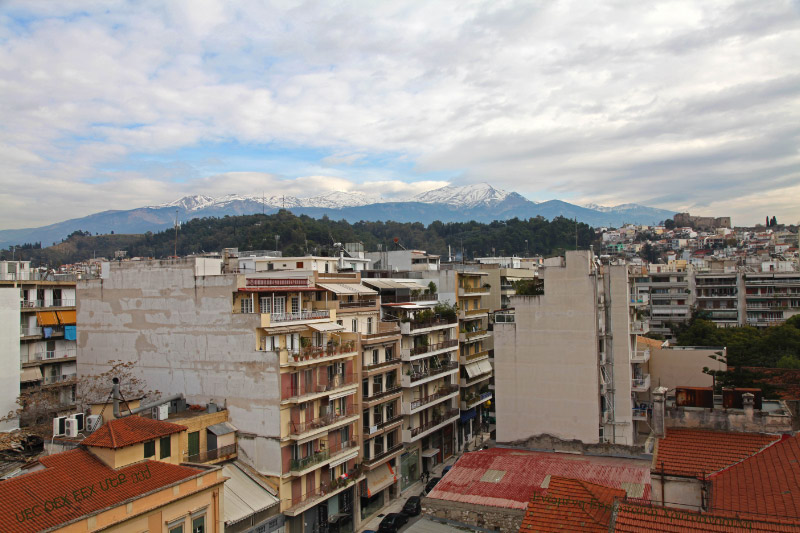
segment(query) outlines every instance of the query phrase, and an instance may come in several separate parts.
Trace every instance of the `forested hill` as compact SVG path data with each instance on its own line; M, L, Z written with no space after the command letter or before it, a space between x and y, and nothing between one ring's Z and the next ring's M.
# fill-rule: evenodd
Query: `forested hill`
M455 257L463 249L466 258L490 255L521 255L527 251L530 255L549 255L575 248L577 231L577 248L587 249L594 239L594 231L589 225L560 217L549 221L540 216L526 220L514 219L487 224L475 222L432 223L427 226L420 223L364 222L351 223L294 215L286 210L272 215L253 215L195 219L184 223L178 231L177 255L219 251L223 248L232 247L242 250L274 250L278 235L278 248L286 257L310 253L325 255L331 252L333 243L362 242L366 251L376 251L378 243L391 250L395 247L394 240L406 248L422 249L432 253L446 255L450 246ZM60 244L46 248L24 246L16 250L16 259L31 259L38 265L56 266L97 257L114 257L114 250L126 250L129 257L166 257L174 254L175 232L171 229L160 232L137 235L91 235L87 232L76 232ZM1 253L3 258L10 258L10 251L6 250Z

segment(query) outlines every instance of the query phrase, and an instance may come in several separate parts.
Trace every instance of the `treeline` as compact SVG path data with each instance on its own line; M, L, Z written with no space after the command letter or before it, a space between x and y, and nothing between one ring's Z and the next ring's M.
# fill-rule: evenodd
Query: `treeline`
M183 223L178 230L177 247L174 229L139 235L108 235L92 236L80 231L74 233L61 244L42 249L28 249L16 255L17 259L32 260L35 265L57 266L97 257L113 258L116 250L125 250L129 257L146 257L163 258L169 256L213 252L230 247L248 250L281 250L286 257L309 254L332 255L334 243L363 242L366 251L376 251L379 245L390 250L402 246L408 249L421 249L446 256L449 248L454 257L472 258L489 255L553 255L569 249L587 249L595 237L593 229L585 224L561 217L549 221L541 217L522 220L516 218L487 224L475 222L444 223L437 221L427 226L420 223L368 222L349 223L343 220L317 219L306 216L297 216L284 210L272 215L251 215L196 219ZM10 256L10 251L4 251L2 257Z

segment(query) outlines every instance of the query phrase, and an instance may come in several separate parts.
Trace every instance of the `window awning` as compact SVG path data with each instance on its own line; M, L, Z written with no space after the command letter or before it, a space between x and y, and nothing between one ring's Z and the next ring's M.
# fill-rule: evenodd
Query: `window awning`
M428 458L433 457L438 454L440 450L437 448L429 448L422 451L421 456L424 458Z
M334 461L330 462L328 466L332 468L339 465L344 463L350 460L358 457L358 450L355 450L354 452Z
M29 368L22 369L21 373L20 382L28 382L39 381L42 379L42 375L41 371L39 367L33 367Z
M322 332L327 332L340 331L345 330L343 326L336 323L331 322L323 323L314 323L308 324L308 327L317 331Z
M358 283L348 284L318 283L317 285L336 294L346 295L361 294L377 295L378 294L375 290Z
M229 434L237 431L237 428L228 422L222 422L208 427L207 428L208 431L218 436Z
M70 324L76 324L76 310L69 310L65 311L56 311L58 318L59 322L63 325Z
M270 507L277 506L280 502L263 484L255 479L241 466L235 462L223 465L223 475L228 478L224 484L224 518L226 523L230 525L252 516L252 515Z
M469 378L471 378L481 373L479 363L469 363L464 366L465 370Z
M59 325L58 318L56 312L52 311L43 311L36 313L39 326L55 326Z
M479 369L478 375L479 374L484 374L492 371L492 367L490 363L487 360L483 360L476 363L478 365Z
M328 396L329 400L334 400L336 399L345 397L356 394L357 390L358 389L353 389L349 390L337 393L331 394Z
M399 280L384 278L371 278L362 280L362 281L368 285L380 289L408 289L412 290L417 289L423 290L429 288L425 285L422 285L415 281L411 280Z
M373 470L369 470L366 474L367 482L367 494L369 498L381 491L390 486L397 481L397 477L394 471L388 463L384 463Z

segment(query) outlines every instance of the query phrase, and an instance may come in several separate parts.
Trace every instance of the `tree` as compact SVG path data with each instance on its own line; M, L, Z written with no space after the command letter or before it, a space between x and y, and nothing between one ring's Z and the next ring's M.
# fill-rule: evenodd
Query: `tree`
M544 281L537 278L533 278L531 279L523 279L513 282L512 281L516 295L531 296L544 295Z
M665 229L669 230L673 230L675 227L675 223L673 219L667 219L664 221L664 225Z

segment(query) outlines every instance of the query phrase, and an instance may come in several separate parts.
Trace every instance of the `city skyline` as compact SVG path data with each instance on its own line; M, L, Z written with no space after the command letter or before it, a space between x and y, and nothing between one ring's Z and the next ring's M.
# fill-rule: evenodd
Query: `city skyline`
M172 201L190 194L259 193L308 196L337 190L367 192L400 199L443 186L486 182L538 202L555 198L581 205L634 203L702 215L731 216L739 226L762 222L768 214L785 223L797 223L794 198L800 197L800 158L797 154L800 76L797 71L798 1L682 3L621 6L612 4L444 3L311 5L235 7L222 2L109 3L72 6L7 2L0 7L0 75L5 103L0 108L0 156L3 160L0 229L40 226L109 209L126 209Z

